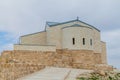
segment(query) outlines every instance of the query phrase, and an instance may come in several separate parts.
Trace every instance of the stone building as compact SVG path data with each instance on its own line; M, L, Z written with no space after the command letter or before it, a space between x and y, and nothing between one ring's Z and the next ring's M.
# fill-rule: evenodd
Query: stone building
M65 22L60 23L58 22L46 22L45 29L44 31L31 34L25 35L20 37L20 43L14 45L14 50L20 50L37 51L52 51L56 52L58 50L63 50L65 49L73 51L88 51L92 51L92 52L97 54L100 55L101 60L101 64L107 64L106 53L106 43L102 41L101 42L100 30L96 28L93 26L81 21L78 19L74 20L73 20ZM85 52L81 52L83 53ZM93 58L95 58L94 56Z

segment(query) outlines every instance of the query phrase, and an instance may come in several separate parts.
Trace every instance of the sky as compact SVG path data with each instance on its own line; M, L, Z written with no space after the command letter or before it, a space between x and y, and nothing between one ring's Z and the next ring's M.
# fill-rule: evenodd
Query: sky
M19 36L27 34L42 31L44 30L46 21L61 22L63 22L73 20L78 16L80 20L92 25L101 30L101 40L106 42L107 44L107 54L108 64L118 68L120 69L120 24L120 0L0 0L0 52L4 51L5 50L12 50L13 48L13 44L17 44L19 41Z

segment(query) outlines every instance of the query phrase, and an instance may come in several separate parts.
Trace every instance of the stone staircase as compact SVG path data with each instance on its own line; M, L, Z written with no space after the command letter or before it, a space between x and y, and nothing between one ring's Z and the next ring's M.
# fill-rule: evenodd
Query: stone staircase
M35 73L29 75L22 78L16 80L75 80L78 75L85 72L92 72L92 70L87 70L79 69L65 68L61 68L51 67L47 67L42 70Z

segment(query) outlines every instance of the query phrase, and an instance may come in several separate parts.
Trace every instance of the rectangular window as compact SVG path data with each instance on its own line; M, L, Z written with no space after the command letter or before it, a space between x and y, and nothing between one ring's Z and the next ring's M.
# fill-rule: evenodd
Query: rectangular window
M85 45L85 38L83 38L83 45Z
M73 41L73 45L75 45L75 38L73 38L72 41Z
M92 39L90 39L90 44L92 47Z

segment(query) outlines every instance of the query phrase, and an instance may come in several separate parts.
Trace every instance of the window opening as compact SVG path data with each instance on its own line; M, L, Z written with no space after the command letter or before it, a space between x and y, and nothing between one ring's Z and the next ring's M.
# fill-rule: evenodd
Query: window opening
M72 38L73 44L74 46L75 44L75 38Z
M90 44L92 47L92 39L90 39Z
M85 45L85 38L83 38L83 45Z

